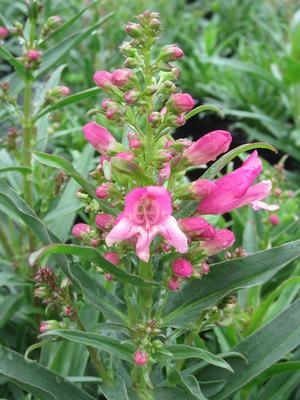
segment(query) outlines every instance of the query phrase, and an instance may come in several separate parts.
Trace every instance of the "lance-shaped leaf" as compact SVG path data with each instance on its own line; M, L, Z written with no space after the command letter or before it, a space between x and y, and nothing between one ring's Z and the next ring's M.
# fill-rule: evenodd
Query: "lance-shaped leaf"
M106 260L96 248L92 247L88 247L72 245L62 244L52 244L54 245L47 246L31 254L30 259L30 263L33 264L47 256L57 254L65 254L78 256L80 259L87 260L94 263L101 268L106 272L111 274L118 279L124 282L137 286L145 287L150 286L156 286L160 285L157 282L145 280L138 276L127 272L119 267L114 265Z
M202 105L195 108L191 111L185 115L185 119L187 120L191 118L195 115L205 111L211 111L215 112L220 115L223 119L224 115L223 111L219 108L213 105L205 104L207 105Z
M52 330L40 336L53 336L58 337L74 342L86 345L109 353L121 359L126 361L133 362L133 355L135 351L135 346L131 343L126 342L122 343L119 339L114 338L89 332L77 331L79 330L56 329L58 330Z
M59 156L54 155L41 152L35 151L34 156L38 161L46 165L63 170L65 172L70 176L93 198L95 198L95 189L92 184L87 181L83 176L76 171L71 163L67 160ZM101 206L104 211L113 215L117 215L119 213L115 209L111 208L106 201L97 199Z
M125 308L123 303L115 296L107 291L99 282L94 279L86 272L80 268L77 264L68 261L66 257L62 255L57 255L56 258L57 264L64 272L82 291L89 302L93 304L107 316L111 320L115 322L123 322L127 319L124 313ZM33 231L42 243L47 244L59 243L59 239L52 233L10 186L2 179L0 179L0 202L6 207L22 219Z
M0 56L13 66L18 73L23 76L28 75L30 76L31 75L25 68L23 64L19 61L4 47L0 46Z
M227 383L219 393L210 397L205 391L205 386L202 386L205 395L212 400L217 400L228 399L236 391L245 385L261 373L286 355L300 344L300 299L283 312L256 332L237 345L231 350L244 354L248 361L247 365L243 360L236 358L229 361L233 369L238 372L234 374L230 374L223 370L218 369L212 366L205 367L200 374L202 380L221 379L226 379Z
M202 311L216 304L225 296L233 291L241 288L254 286L265 283L277 272L295 259L300 256L300 240L288 243L278 247L266 250L241 258L225 261L211 266L211 272L200 280L192 280L178 293L170 295L164 310L163 321L163 325L187 328L192 327L194 322Z
M6 377L13 383L17 385L26 391L32 393L37 398L41 400L94 400L96 399L87 393L63 377L58 375L39 364L35 363L26 363L23 356L5 347L0 345L0 374Z

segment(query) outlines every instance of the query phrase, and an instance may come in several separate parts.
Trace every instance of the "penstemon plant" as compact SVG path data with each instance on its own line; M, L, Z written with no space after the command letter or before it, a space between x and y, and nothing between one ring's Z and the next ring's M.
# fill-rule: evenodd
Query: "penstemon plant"
M214 217L248 205L254 209L277 210L279 206L262 201L270 194L272 186L270 179L255 183L262 171L262 163L255 148L273 148L266 143L253 143L228 151L232 140L229 132L221 130L210 132L195 142L185 139L173 140L173 131L199 112L218 109L208 105L195 107L195 102L189 94L181 92L175 83L181 71L174 63L185 55L175 43L159 49L157 43L160 31L159 13L146 11L124 27L131 39L121 45L120 50L127 57L123 67L112 72L98 70L94 75L95 84L108 96L102 101L101 109L90 110L88 115L96 118L83 126L84 137L101 156L88 181L66 160L53 154L35 152L36 160L61 169L74 178L81 187L76 196L84 203L83 221L75 224L71 234L84 245L62 243L25 203L10 189L4 188L1 196L10 201L19 216L46 246L32 253L29 260L32 267L38 268L34 277L35 295L46 307L46 315L52 316L40 322L41 341L29 347L24 358L1 345L0 373L39 399L91 400L103 395L107 400L208 399L226 399L300 344L299 301L285 309L270 322L226 352L216 355L217 350L209 342L214 328L232 305L231 292L265 283L282 268L300 255L299 241L245 256L239 248L230 255L230 259L213 265L221 252L233 246L236 237L229 229L213 226ZM87 350L80 359L84 368L76 368L84 376L68 376L64 369L58 374L59 364L73 359L77 352L69 350L60 357L65 341L86 346ZM241 166L223 177L219 172L237 156L246 150L254 150ZM122 142L118 142L109 130L100 124L105 117L123 133ZM197 168L204 169L208 163L216 160L221 155L219 159L203 172L198 180L189 183L187 171ZM42 346L40 364L30 360L29 354ZM46 267L43 262L48 256L54 256ZM269 335L276 330L272 342ZM283 335L287 328L291 334Z

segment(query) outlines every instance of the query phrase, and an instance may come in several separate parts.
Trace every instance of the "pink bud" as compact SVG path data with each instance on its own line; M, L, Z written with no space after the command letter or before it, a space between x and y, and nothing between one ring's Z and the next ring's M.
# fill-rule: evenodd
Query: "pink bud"
M57 24L61 24L62 22L62 18L60 16L56 15L49 18L52 18L55 23Z
M159 185L163 185L164 182L168 179L169 179L171 172L171 167L170 162L166 162L163 168L159 170Z
M202 245L206 251L207 255L210 256L218 253L232 246L235 240L234 234L230 231L226 229L215 230L215 234L213 238L206 240L202 243Z
M31 49L33 50L29 50L26 55L27 55L27 58L31 61L37 61L41 56L41 52L37 50Z
M127 161L132 161L134 158L134 154L129 152L121 152L116 154L116 157Z
M2 26L0 26L0 39L4 39L8 36L9 32L9 31L6 27Z
M182 230L190 237L194 239L204 239L213 238L215 235L215 230L213 226L209 224L206 220L200 217L187 217L189 218L184 218L179 220L179 225Z
M177 278L175 277L171 279L167 282L169 290L173 291L177 291L180 287L180 284Z
M96 217L95 221L98 228L103 229L108 229L113 226L114 222L114 218L112 215L108 214L97 214Z
M125 32L129 34L130 36L135 37L139 37L141 33L141 26L139 24L130 22L125 25Z
M193 268L191 263L187 260L182 258L183 259L176 259L172 264L172 268L173 272L177 277L184 278L189 278L192 276L193 272Z
M113 280L113 276L111 274L107 273L105 273L104 276L105 280L108 281L112 281Z
M93 247L97 247L99 243L97 239L91 239L89 243L91 247L92 246Z
M96 197L101 199L105 199L111 196L111 192L113 185L112 183L103 183L103 184L99 186L96 190Z
M182 57L183 57L184 53L182 49L177 46L173 44L172 45L168 45L164 47L163 48L161 51L161 59L166 62L169 62L174 61Z
M109 253L105 253L104 258L111 263L115 265L118 265L120 263L120 259L119 255L115 252L107 252Z
M187 159L190 164L195 165L201 165L214 160L221 154L227 151L230 145L232 138L229 132L221 130L217 130L209 133L205 135L195 142L191 144L188 148L183 151L183 157Z
M72 307L69 305L67 307L66 305L65 312L66 316L68 316L68 317L72 315L73 311Z
M183 93L172 94L170 101L171 106L174 111L181 113L188 112L192 110L195 104L195 102L192 97L189 94Z
M208 264L205 262L203 262L201 266L202 272L204 274L206 274L210 272L210 268Z
M69 87L65 86L60 86L58 87L61 94L61 95L65 96L69 96L71 93L71 89Z
M134 74L132 70L127 68L122 68L124 69L118 69L113 72L111 76L111 82L118 87L122 87L128 84L130 80L130 79L133 75Z
M134 355L134 361L136 365L141 366L145 365L148 361L148 353L143 351L136 351Z
M138 139L138 134L134 132L129 132L128 135L128 139L129 147L132 149L136 149L140 148L142 144L139 138Z
M277 197L281 196L282 192L282 189L280 188L275 188L274 192L276 196L279 196Z
M212 191L216 189L216 184L212 181L211 181L204 179L197 179L199 180L193 182L188 189L188 191L195 195L196 198L200 199L209 195Z
M294 197L294 192L290 190L287 192L288 197L290 198Z
M111 107L117 104L116 103L113 99L108 98L104 98L101 104L101 105L104 110L108 110Z
M177 116L175 122L176 126L183 126L186 122L186 120L183 114L181 114Z
M87 141L89 141L96 150L100 153L105 155L109 151L114 149L117 143L112 135L107 129L100 125L94 122L88 122L83 128L84 135Z
M74 226L72 230L72 235L75 237L79 239L83 239L89 235L91 231L91 227L88 225L83 223L79 223Z
M110 120L115 120L119 119L122 114L121 108L119 107L112 107L107 109L105 114L107 119Z
M148 117L148 122L150 123L151 127L156 128L160 125L161 119L161 114L158 112L152 112Z
M101 88L103 88L110 85L111 83L111 76L112 74L107 71L98 71L93 75L93 79L97 86L98 86Z
M132 104L136 103L140 95L138 91L134 89L132 89L128 91L124 94L124 99L127 104Z
M61 328L61 325L58 321L54 320L50 320L46 321L42 321L40 324L40 329L39 327L40 333L45 333L45 332L53 329L57 329Z
M273 225L278 225L280 221L279 216L276 214L270 214L269 217L269 222Z

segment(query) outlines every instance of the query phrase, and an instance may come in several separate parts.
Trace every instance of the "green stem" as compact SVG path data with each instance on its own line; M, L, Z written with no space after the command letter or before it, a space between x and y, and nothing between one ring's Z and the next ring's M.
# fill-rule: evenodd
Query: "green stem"
M110 376L107 372L102 363L97 351L93 347L87 346L88 351L90 355L92 361L100 377L103 381L104 382L110 384L112 383L112 380ZM85 327L77 315L76 320L77 324L80 330L86 332Z
M2 246L5 250L6 253L8 257L13 258L15 254L15 252L13 248L7 238L6 234L3 229L1 224L0 227L0 239Z
M32 167L32 144L33 132L34 128L32 118L32 79L25 79L24 95L23 118L23 166L30 168ZM33 189L32 174L26 174L24 177L24 198L27 203L29 207L33 208ZM30 251L34 251L34 237L31 231L29 231L29 239Z
M153 288L151 287L140 287L138 290L138 296L140 308L142 311L142 317L146 317L146 319L150 319L152 313L153 293ZM153 275L152 266L152 264L150 260L148 263L141 261L140 262L139 274L142 278L151 280Z

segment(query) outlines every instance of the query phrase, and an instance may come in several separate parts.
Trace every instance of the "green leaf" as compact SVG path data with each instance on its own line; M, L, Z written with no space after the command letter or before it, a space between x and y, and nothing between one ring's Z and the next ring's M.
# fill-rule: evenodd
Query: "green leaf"
M236 358L229 362L237 374L230 374L225 371L209 366L201 370L201 380L211 379L212 375L216 379L227 379L227 385L216 395L209 398L213 400L217 400L228 399L231 394L235 392L283 357L300 344L300 299L270 322L265 325L258 331L247 338L231 350L244 354L248 360L248 365Z
M185 115L185 119L187 120L199 113L206 111L213 111L220 115L223 119L224 115L223 111L219 108L213 105L208 105L208 104L206 105L202 105L195 108L191 111Z
M125 308L123 303L119 299L109 292L97 281L90 276L76 264L68 261L66 257L62 255L56 256L57 263L64 272L82 291L87 300L93 304L107 316L111 321L124 323L126 319L124 312ZM2 179L0 179L0 204L4 204L7 208L11 210L29 226L42 243L46 245L60 242L59 240L34 213L28 206L8 184Z
M219 159L211 166L209 167L201 177L201 179L212 179L228 164L235 158L242 153L253 149L258 149L260 148L272 150L272 151L277 152L277 151L272 145L265 143L261 142L257 142L255 143L245 144L238 147L228 152Z
M181 374L178 370L174 370L172 373L173 377L172 378L186 390L186 392L193 396L195 399L202 400L207 400L207 399L203 394L200 388L199 384L197 380L193 375L185 376Z
M111 163L114 170L120 173L125 175L130 176L130 179L135 180L139 183L146 186L149 185L153 185L154 183L153 179L145 174L143 170L138 164L115 157L111 158Z
M100 91L99 87L95 87L73 94L72 94L58 101L54 104L48 106L39 111L34 117L35 121L44 116L44 115L62 108L68 105L72 104L77 103L83 100L97 95Z
M201 312L210 307L216 304L225 296L237 289L259 285L265 283L281 269L300 256L300 240L288 243L278 247L266 250L244 257L218 263L211 266L211 272L200 280L193 280L187 283L185 287L178 293L170 295L166 304L163 317L163 325L170 326L181 327L187 329L191 328Z
M7 49L2 46L0 46L0 57L1 57L6 60L9 64L11 64L20 75L24 76L29 74L22 63L17 60Z
M179 388L163 387L157 387L153 389L154 400L195 400L195 398L194 397L183 390Z
M126 386L124 380L119 376L117 376L115 381L114 382L113 386L111 385L100 385L99 388L101 391L105 396L107 400L130 400L133 398L128 396L128 394Z
M0 306L0 329L4 326L5 326L6 323L16 312L19 309L23 295L9 294L11 295L7 295L1 303Z
M224 368L232 372L233 371L229 364L224 360L220 357L213 354L206 350L191 346L180 344L176 345L165 345L164 350L171 353L172 356L167 355L166 353L157 351L155 358L160 361L172 359L200 358L210 364L212 364L221 368Z
M2 173L11 171L18 172L24 175L29 174L32 172L32 169L28 167L14 166L3 166L3 164L0 168L0 174Z
M138 276L127 272L119 267L116 266L107 261L96 248L92 247L88 247L64 244L54 244L45 247L31 254L30 259L30 264L35 264L43 259L47 256L55 254L65 254L78 256L80 259L87 260L94 263L105 271L111 274L118 279L124 282L137 286L145 287L152 286L156 286L160 285L157 282L145 280Z
M30 364L26 363L23 356L1 345L0 346L0 374L8 378L13 383L17 385L26 391L31 393L40 400L94 400L96 399L64 378L56 374L37 363Z
M44 337L53 336L58 337L74 342L86 345L108 353L126 361L133 362L133 355L135 351L135 346L129 342L123 343L118 339L94 333L75 330L58 329L56 330L51 330L40 336Z

